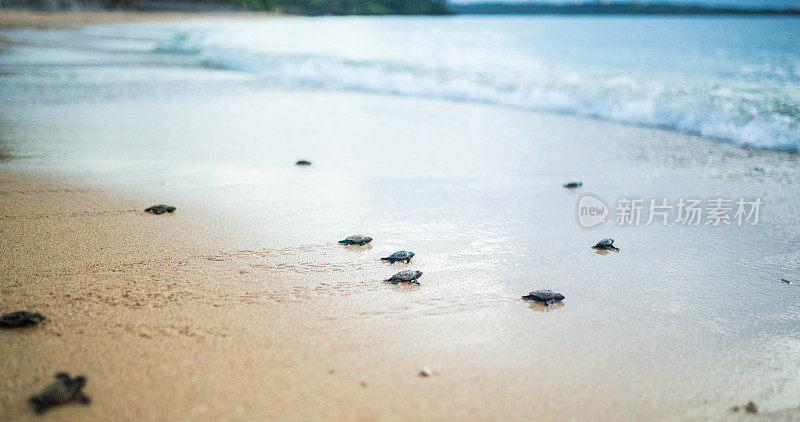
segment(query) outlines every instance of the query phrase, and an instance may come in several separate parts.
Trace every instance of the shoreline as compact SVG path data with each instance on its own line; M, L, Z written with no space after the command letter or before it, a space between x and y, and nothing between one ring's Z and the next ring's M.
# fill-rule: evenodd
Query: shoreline
M420 98L266 86L234 72L168 66L97 66L94 55L86 73L72 73L72 62L66 60L69 78L41 77L46 87L78 86L83 77L94 82L64 101L60 97L0 105L4 132L0 153L11 155L0 167L0 313L25 309L44 313L48 320L36 328L1 332L5 391L0 397L0 420L37 420L24 400L45 386L58 370L87 375L91 406L72 404L52 409L52 416L70 420L220 420L565 420L695 420L747 418L730 410L753 400L768 420L791 420L797 416L796 338L797 289L778 280L799 274L794 226L800 188L797 154L750 149L675 132L578 117ZM766 204L760 227L607 226L588 231L575 222L576 200L586 192L609 201L622 197L760 197ZM561 306L545 309L521 301L521 295L538 288L554 289L567 297ZM401 268L425 271L419 287L390 286L380 282ZM616 237L619 254L596 255L589 246L606 236ZM367 248L344 247L336 241L355 232L376 238ZM399 248L417 253L411 264L389 264L378 259ZM175 214L149 215L141 210L158 203L178 206ZM574 178L584 182L584 191L566 191L561 184ZM134 81L138 95L124 96L127 81ZM308 168L293 166L300 157L314 161ZM22 80L17 93L40 87ZM418 375L429 366L434 376Z

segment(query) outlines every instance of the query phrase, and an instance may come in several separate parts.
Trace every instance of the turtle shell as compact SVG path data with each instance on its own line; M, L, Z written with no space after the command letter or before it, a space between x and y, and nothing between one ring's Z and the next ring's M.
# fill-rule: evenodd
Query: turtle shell
M414 282L422 275L422 271L405 270L397 273L390 278L384 281L401 282Z
M59 373L55 375L56 380L45 388L38 394L30 398L29 401L35 408L36 413L42 414L54 406L68 401L77 399L84 404L89 404L90 399L81 392L86 383L86 377L80 375L72 378L68 373Z
M372 241L373 239L367 236L359 235L353 235L344 239L343 243L368 243Z
M159 205L155 205L145 209L145 213L146 212L154 214L159 215L166 213L171 213L175 211L177 207L160 204Z
M618 248L613 245L614 241L614 239L603 239L597 243L593 248L605 250L617 250Z
M557 293L550 290L539 290L531 292L527 295L522 298L527 299L544 302L553 301L560 301L566 298L561 293Z
M25 311L18 311L0 316L0 327L19 327L38 324L46 319L42 314Z
M404 259L413 257L414 253L413 252L403 251L399 251L392 253L388 258L400 259Z

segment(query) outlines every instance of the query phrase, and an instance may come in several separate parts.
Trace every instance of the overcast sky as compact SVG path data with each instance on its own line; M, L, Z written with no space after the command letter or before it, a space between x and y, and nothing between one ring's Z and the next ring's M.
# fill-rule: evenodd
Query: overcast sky
M788 7L795 6L800 4L800 0L700 0L635 0L641 3L672 3L687 4L718 5L752 7L764 6L777 7ZM571 3L594 2L591 0L450 0L451 2L458 3L491 2L522 3ZM634 0L612 0L611 1L616 3L623 2L630 2Z

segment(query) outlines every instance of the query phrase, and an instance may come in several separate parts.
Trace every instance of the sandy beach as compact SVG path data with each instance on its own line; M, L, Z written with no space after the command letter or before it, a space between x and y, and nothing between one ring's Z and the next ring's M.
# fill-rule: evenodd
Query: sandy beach
M75 48L82 33L64 35L64 45L33 44L14 31L0 34L12 43L0 47L0 312L28 309L48 316L40 327L0 331L0 420L39 420L25 401L61 371L87 375L91 405L70 404L53 409L46 417L61 420L528 420L795 420L800 417L799 306L796 213L799 202L798 154L744 147L678 132L484 104L274 85L247 73L195 67L186 57ZM761 198L764 204L758 226L658 226L581 228L576 219L576 201L587 192L611 203L619 198ZM535 288L564 292L565 301L547 309L519 298ZM402 268L425 271L420 286L393 286L380 282ZM389 264L378 259L400 248L416 252L411 264ZM359 232L376 239L366 247L344 247L336 241ZM589 247L603 237L614 237L621 252L602 255ZM161 202L176 206L176 213L157 216L142 211ZM752 400L760 407L758 416L730 410ZM570 179L585 183L577 192L561 188ZM314 161L310 168L295 167L298 158ZM418 375L427 366L434 375Z

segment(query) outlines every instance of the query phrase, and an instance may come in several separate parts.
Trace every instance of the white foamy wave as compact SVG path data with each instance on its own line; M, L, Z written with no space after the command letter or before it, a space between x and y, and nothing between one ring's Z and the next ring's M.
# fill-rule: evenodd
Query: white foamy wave
M452 66L448 61L429 57L363 56L333 51L328 54L300 50L298 54L261 48L251 49L241 43L226 44L219 39L207 40L204 32L189 32L179 34L158 49L163 52L199 55L202 64L212 67L254 73L278 83L323 88L485 103L532 110L559 112L606 119L614 121L672 129L757 147L795 151L800 150L800 106L793 98L800 98L800 90L796 84L771 85L749 81L733 81L722 87L720 81L707 78L692 79L658 78L647 72L632 70L626 74L616 71L573 68L540 69L522 65L518 68L487 63L483 66Z

